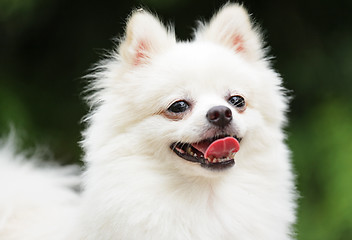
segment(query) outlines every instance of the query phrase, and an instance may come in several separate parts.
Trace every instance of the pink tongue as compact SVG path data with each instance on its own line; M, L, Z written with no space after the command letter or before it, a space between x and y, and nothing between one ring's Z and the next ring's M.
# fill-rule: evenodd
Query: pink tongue
M238 142L235 138L231 137L224 137L226 138L219 139L211 143L209 146L205 146L205 144L200 144L194 145L192 146L196 148L200 151L204 153L204 158L209 158L207 157L214 158L222 158L229 157L231 153L234 153L238 151L240 147Z

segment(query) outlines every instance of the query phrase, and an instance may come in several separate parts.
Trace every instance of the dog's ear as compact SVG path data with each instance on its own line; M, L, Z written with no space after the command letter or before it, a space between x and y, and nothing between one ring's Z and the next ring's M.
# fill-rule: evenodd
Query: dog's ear
M264 52L262 48L262 41L260 35L251 23L249 14L241 5L235 4L227 4L216 14L213 17L207 25L202 25L196 34L196 40L207 40L224 45L230 48L237 53L241 54L242 56L251 61L255 61L260 59L264 56Z
M153 56L176 42L175 35L166 29L165 27L156 17L142 9L140 9L135 11L129 19L127 25L126 30L126 34L125 38L120 45L119 52L121 57L123 61L127 63L135 66L143 64L147 64L153 57Z

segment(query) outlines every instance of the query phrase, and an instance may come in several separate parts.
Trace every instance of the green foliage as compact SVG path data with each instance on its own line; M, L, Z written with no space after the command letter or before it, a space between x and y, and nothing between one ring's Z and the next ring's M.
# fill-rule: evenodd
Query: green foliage
M0 131L4 131L8 128L10 123L15 125L16 126L22 126L28 128L29 128L30 123L30 119L26 110L16 94L12 91L4 86L3 85L1 89L0 87L0 107L1 111L0 120ZM17 122L12 122L12 121L16 121Z
M168 1L162 0L142 0L141 3L145 6L153 7L159 9L167 9L176 6L180 6L178 5L183 4L187 1L185 0L166 0Z
M39 0L0 0L0 20L4 20L7 19L16 15L19 16L23 16L29 14L33 9Z
M298 229L299 239L325 239L329 240L342 239L352 239L352 233L351 229L352 223L352 191L350 191L350 185L352 181L352 173L351 175L352 163L351 159L352 153L352 109L351 105L346 104L346 99L334 99L323 103L301 119L295 119L291 127L292 134L290 144L293 151L294 159L298 176L298 184L301 195L299 213Z

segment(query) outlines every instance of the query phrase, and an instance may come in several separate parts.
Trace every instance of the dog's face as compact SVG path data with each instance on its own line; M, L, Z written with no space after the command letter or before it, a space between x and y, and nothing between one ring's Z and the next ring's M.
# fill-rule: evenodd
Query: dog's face
M127 34L119 49L121 64L118 69L110 65L109 74L119 73L110 81L106 99L110 106L110 124L111 134L122 134L126 140L131 142L135 150L132 154L149 156L163 166L175 168L188 174L209 175L225 171L232 168L238 160L245 161L245 156L268 147L270 139L276 135L284 119L283 112L285 107L280 88L280 80L264 60L259 37L251 25L247 14L243 9L232 5L221 10L208 25L204 25L196 34L194 42L176 43L175 37L164 28L157 19L145 12L136 12L131 18L127 27Z

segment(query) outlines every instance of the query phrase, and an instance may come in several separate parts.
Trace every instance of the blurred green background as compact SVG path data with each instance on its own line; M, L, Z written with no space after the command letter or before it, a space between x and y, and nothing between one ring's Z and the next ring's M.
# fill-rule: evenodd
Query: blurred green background
M285 86L292 91L293 98L289 115L291 124L287 129L295 170L297 174L297 184L301 195L296 228L299 240L352 240L352 57L352 0L258 1L251 0L243 2L264 30L267 43L271 46L274 66L283 76ZM196 20L210 17L215 10L227 1L201 0L153 0L135 1L49 0L0 0L0 136L9 131L9 122L19 131L27 148L43 145L52 149L54 157L63 163L80 162L81 151L77 144L83 127L80 121L88 109L83 102L81 93L86 83L81 77L88 73L88 69L101 58L105 51L113 47L112 39L122 35L125 19L133 7L144 6L155 12L165 21L175 23L177 36L181 39L189 39Z

